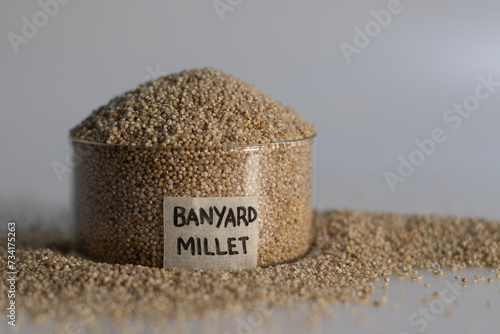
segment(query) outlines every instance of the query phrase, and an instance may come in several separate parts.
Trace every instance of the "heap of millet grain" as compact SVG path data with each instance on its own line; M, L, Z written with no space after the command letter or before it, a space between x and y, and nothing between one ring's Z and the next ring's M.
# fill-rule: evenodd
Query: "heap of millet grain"
M246 270L225 271L209 270L163 269L142 266L99 263L48 249L22 250L17 251L17 293L21 301L18 306L20 312L43 318L50 314L62 319L72 318L76 321L88 321L97 316L112 315L119 318L127 316L152 320L189 319L256 311L270 307L286 307L300 301L312 301L312 305L322 306L336 302L346 302L358 304L378 304L385 301L386 297L371 298L374 288L372 281L395 273L401 277L417 277L417 269L428 269L439 275L445 267L456 270L466 267L493 267L490 279L500 279L500 222L477 219L465 219L426 215L404 215L346 211L327 211L320 214L316 228L317 238L307 256L293 263ZM7 253L3 245L0 249L2 274L6 267ZM7 285L0 284L0 295L6 295ZM5 308L8 299L0 299L0 307Z
M314 135L314 127L291 109L285 105L276 101L266 93L256 90L254 86L246 83L232 76L211 68L200 68L169 75L146 83L111 100L108 104L97 109L79 125L71 130L71 136L83 140L108 144L142 146L204 147L226 145L249 145L271 143L303 139Z
M291 109L231 75L209 68L201 68L170 75L146 83L112 100L106 105L96 110L70 133L75 140L73 146L82 159L75 169L75 217L78 229L79 250L93 258L112 263L127 263L163 267L164 236L162 203L164 196L177 197L236 197L257 196L259 203L259 216L258 265L268 265L298 258L308 251L312 238L313 207L311 202L312 150L314 127Z

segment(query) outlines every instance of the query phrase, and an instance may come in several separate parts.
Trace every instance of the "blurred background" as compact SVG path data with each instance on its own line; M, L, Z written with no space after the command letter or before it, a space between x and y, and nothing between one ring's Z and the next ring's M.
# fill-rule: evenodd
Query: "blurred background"
M317 126L318 137L317 164L317 205L319 209L340 208L411 213L435 213L500 219L500 130L500 4L497 0L389 1L249 1L241 0L169 1L90 0L86 1L52 0L28 1L0 0L0 214L2 221L16 219L21 223L37 220L66 223L68 213L73 163L68 143L68 131L95 109L117 95L153 78L193 67L211 66L241 78L290 106ZM434 130L440 133L439 142L432 139Z

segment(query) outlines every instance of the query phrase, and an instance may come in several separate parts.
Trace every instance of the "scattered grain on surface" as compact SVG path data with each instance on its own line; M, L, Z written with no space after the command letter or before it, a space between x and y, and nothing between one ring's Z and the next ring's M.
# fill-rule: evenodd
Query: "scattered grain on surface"
M481 219L468 219L423 215L401 215L344 210L325 212L319 215L316 227L317 238L310 252L303 258L293 263L235 271L164 269L134 265L99 263L50 249L18 250L18 273L17 288L23 302L19 304L19 312L30 314L34 317L53 314L60 318L82 318L91 319L101 315L109 315L121 318L129 316L144 317L163 321L167 319L215 317L237 313L252 312L273 307L287 308L299 301L309 301L321 308L331 303L343 302L353 305L381 305L387 301L387 292L378 298L374 296L374 278L396 274L410 276L418 269L485 267L500 268L500 228L498 222ZM5 272L7 253L2 245L0 269ZM7 285L1 284L0 293L5 296ZM6 307L6 298L0 301L2 308Z

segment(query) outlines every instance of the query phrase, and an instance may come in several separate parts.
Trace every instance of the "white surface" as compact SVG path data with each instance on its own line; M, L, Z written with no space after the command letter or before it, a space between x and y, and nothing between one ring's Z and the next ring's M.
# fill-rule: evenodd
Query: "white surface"
M17 329L24 333L37 332L77 333L100 332L150 333L155 330L162 332L250 334L251 333L281 333L285 334L300 333L310 333L312 328L321 333L367 333L385 334L442 333L465 334L498 333L499 323L498 317L500 306L500 279L489 284L485 281L476 284L472 283L473 276L495 277L487 270L466 269L453 273L446 271L442 277L426 272L419 272L425 277L422 281L412 284L409 277L402 281L396 276L390 276L391 280L388 285L388 302L379 306L333 305L326 310L322 319L312 320L311 313L305 310L302 305L291 311L284 312L278 309L274 309L215 320L197 321L180 324L158 324L144 323L135 319L122 319L119 324L112 325L110 320L102 318L97 326L93 328L74 322L62 323L59 328L49 324L37 327L32 324ZM384 281L375 282L376 287L374 296L381 296L384 290L382 286ZM467 289L461 288L461 281L453 278L457 275L468 278ZM434 299L433 292L441 292L440 296ZM460 282L457 287L449 288L456 282ZM429 288L424 287L424 283L431 283ZM493 303L489 308L488 302Z
M67 210L72 172L64 174L60 183L52 167L54 162L68 166L67 131L93 110L115 96L154 76L200 66L212 66L236 75L291 106L317 125L319 137L318 160L318 205L320 209L348 207L367 210L474 215L500 219L500 180L497 176L500 159L499 151L500 89L480 104L480 108L455 131L443 119L444 111L474 93L478 77L491 75L500 82L499 2L495 0L401 1L402 11L348 63L339 46L343 42L353 44L355 27L362 27L374 20L369 11L386 9L389 1L271 1L241 1L220 20L211 1L72 1L59 7L59 12L15 53L7 37L10 32L21 34L23 16L30 20L42 9L37 1L25 2L2 0L0 10L0 220L16 219L20 225L33 221L66 222L66 216L53 213ZM457 307L452 318L440 317L431 324L432 332L465 332L467 328L476 328L478 333L496 332L494 313L500 302L491 311L485 308L485 296L498 299L498 285L493 288L483 284L462 294L469 301ZM396 332L408 328L408 315L420 306L423 290L408 283L406 296L398 312L386 307L362 310L376 315L367 329L358 328L351 316L341 316L340 321L326 326L339 331ZM413 140L427 138L435 127L442 127L449 137L407 180L391 192L384 177L384 172L397 170L399 154L407 157L416 147ZM31 210L19 210L20 200ZM289 322L290 329L295 329L295 322Z

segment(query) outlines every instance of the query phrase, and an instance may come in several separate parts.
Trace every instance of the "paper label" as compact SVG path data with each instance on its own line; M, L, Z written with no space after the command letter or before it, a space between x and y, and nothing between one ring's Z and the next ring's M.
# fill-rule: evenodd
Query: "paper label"
M164 196L164 268L173 267L195 269L222 269L227 270L241 268L253 268L257 266L258 241L258 226L259 210L257 197L217 197L195 198L171 197Z

